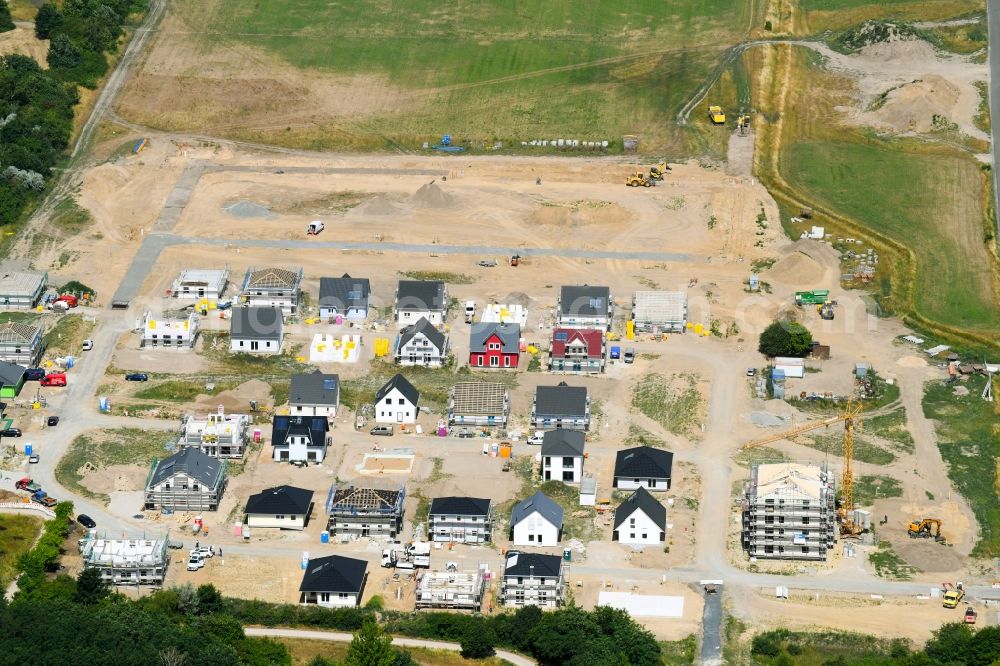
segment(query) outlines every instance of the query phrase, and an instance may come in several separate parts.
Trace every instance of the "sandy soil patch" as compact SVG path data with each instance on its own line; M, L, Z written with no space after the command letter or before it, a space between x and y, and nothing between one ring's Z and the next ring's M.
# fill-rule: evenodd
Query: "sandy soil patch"
M0 55L19 54L33 58L43 69L48 69L47 58L49 40L40 40L35 37L33 28L18 27L13 30L0 33Z
M969 520L958 503L952 500L942 500L934 501L924 498L920 501L908 501L904 498L876 502L874 512L878 518L889 516L889 524L879 527L879 537L888 540L897 554L910 564L925 572L952 572L961 569L965 561L964 554L951 545L938 544L932 539L913 539L908 536L907 526L910 521L926 518L936 518L942 520L942 535L948 544L964 544L968 539L970 531L977 529Z
M119 491L123 492L139 490L143 488L149 469L139 465L112 465L98 469L84 468L85 472L81 484L90 491L97 493L107 494Z

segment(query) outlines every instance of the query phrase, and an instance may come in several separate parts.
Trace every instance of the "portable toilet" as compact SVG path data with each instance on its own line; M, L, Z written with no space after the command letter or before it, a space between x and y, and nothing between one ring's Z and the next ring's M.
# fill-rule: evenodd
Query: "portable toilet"
M308 551L303 551L301 562L301 566L300 564L302 570L306 570L308 567L309 559L309 555Z
M33 449L33 445L29 443L24 445L24 449L25 455L30 456L32 455Z
M563 551L563 560L568 562L572 560L572 550L569 548L564 548Z
M321 532L321 543L325 544L329 543L329 531L325 530Z

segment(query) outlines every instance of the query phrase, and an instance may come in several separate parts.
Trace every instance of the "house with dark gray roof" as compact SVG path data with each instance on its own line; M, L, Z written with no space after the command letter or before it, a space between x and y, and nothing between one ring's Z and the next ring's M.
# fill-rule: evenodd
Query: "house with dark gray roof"
M442 325L446 319L449 302L447 287L443 281L429 280L400 280L397 287L395 304L396 320L403 324L415 323L423 317L435 325Z
M613 316L613 304L612 297L609 287L599 286L579 285L581 286L562 286L558 303L558 323L560 327L569 328L594 328L606 330L610 330Z
M26 310L34 308L39 302L48 285L48 275L45 271L40 273L11 270L5 268L0 268L0 308Z
M429 512L428 531L430 540L444 542L467 543L483 543L491 540L492 527L491 500L487 498L457 497L441 497L432 499Z
M560 556L513 550L506 553L501 577L499 599L500 604L508 607L535 606L554 608L564 605L568 568Z
M476 368L511 369L516 369L519 363L520 351L521 328L519 323L481 322L472 325L470 332L470 346L469 365Z
M280 462L303 462L319 464L323 462L329 442L329 420L322 416L305 416L275 415L273 419L271 440L273 459Z
M239 301L247 306L277 307L286 315L297 314L303 276L303 268L287 269L271 267L258 268L253 266L246 272L242 286Z
M563 508L541 492L536 492L534 495L516 504L512 509L510 523L510 533L509 537L515 546L556 546L561 541L564 514Z
M28 367L35 367L40 362L44 349L42 330L37 326L21 322L8 321L0 325L0 361L15 363Z
M419 392L407 379L398 373L376 392L374 404L374 414L376 423L397 424L415 424L419 411Z
M557 480L574 484L580 483L583 477L585 435L582 431L570 430L552 430L544 433L541 449L541 457L540 476L544 481Z
M0 361L0 398L14 398L18 395L26 380L26 367L17 364Z
M586 387L569 386L564 381L555 386L537 386L532 404L531 423L533 428L541 430L556 429L563 429L589 431L591 414L589 394Z
M665 541L666 518L666 508L661 504L644 488L639 488L616 509L614 518L612 540L629 545L655 545Z
M245 522L249 528L273 528L293 530L302 530L308 522L313 506L313 491L286 485L266 489L249 497L245 507Z
M230 336L230 350L234 353L277 354L281 352L284 334L281 308L270 306L264 307L236 307L231 309Z
M408 366L440 367L446 361L448 350L448 337L445 333L438 329L426 318L421 317L415 324L404 327L396 338L394 346L394 356L397 365Z
M185 447L175 454L162 460L154 460L146 480L144 509L184 511L214 511L218 509L227 481L226 461L208 456L197 448Z
M328 320L340 316L349 320L363 320L367 318L371 293L370 282L368 278L355 278L345 273L341 278L320 278L318 307L320 318Z
M620 490L634 490L640 488L645 488L651 491L668 491L671 486L673 452L647 446L641 446L618 451L616 455L613 487Z
M354 607L359 605L367 579L367 561L335 555L309 559L300 586L300 605L316 605L329 608Z
M324 373L318 370L311 373L300 373L292 375L291 380L289 398L289 410L291 415L300 416L323 416L331 419L335 417L339 406L340 388L339 376L335 374Z

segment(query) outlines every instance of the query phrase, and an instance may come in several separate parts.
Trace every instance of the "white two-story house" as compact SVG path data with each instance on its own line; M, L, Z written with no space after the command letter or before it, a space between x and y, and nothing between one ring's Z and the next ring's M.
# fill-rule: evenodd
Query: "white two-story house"
M425 318L422 318L414 324L403 328L396 340L394 355L395 360L398 365L411 366L440 367L446 360L448 348L448 337Z
M585 437L583 431L567 430L554 430L544 433L541 449L541 457L540 476L545 481L556 480L572 484L579 484L583 477L583 470Z

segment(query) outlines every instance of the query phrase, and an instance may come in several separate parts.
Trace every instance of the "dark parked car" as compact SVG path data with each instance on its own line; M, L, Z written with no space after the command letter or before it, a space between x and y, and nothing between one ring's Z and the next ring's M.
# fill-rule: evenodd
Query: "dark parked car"
M0 431L0 437L22 437L22 431L18 428L7 428Z
M393 425L379 425L372 428L370 432L371 435L382 436L393 436Z
M45 377L46 373L46 370L41 368L28 368L25 372L25 379L28 381L38 381Z
M47 425L50 426L55 426L59 424L60 418L59 416L56 416L52 415L54 416L49 416L47 419Z
M130 373L125 376L125 381L136 381L143 382L148 381L149 378L147 373Z
M92 529L96 527L96 522L92 518L85 514L81 514L77 516L77 521L87 529Z

